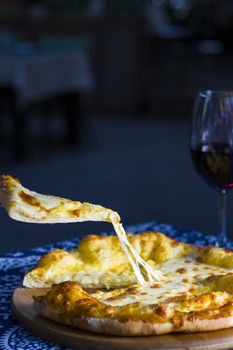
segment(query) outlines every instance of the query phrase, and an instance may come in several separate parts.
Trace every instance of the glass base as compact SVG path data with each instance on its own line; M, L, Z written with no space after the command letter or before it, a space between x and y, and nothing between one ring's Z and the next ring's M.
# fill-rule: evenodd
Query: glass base
M216 240L215 246L218 247L223 248L227 248L228 243L228 239L227 241L226 237L222 237L222 239L220 236L220 238Z

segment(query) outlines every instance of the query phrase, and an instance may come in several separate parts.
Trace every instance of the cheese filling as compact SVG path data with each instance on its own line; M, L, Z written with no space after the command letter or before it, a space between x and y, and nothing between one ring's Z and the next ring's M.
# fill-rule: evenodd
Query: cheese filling
M160 271L156 271L147 263L142 259L135 249L129 242L127 238L126 233L121 223L115 222L113 218L111 221L115 231L119 239L121 246L131 265L136 277L139 284L144 285L148 283L148 281L151 282L156 282L160 281L163 277L162 273Z
M200 295L210 291L209 287L205 285L204 280L210 276L215 275L224 275L230 272L233 272L233 269L227 269L216 266L212 266L202 263L196 264L195 260L191 257L185 257L168 260L162 263L159 267L163 273L164 277L163 283L159 284L151 282L144 285L135 285L122 289L116 289L113 291L97 291L93 296L100 301L113 306L122 306L138 302L142 302L144 304L150 304L161 303L171 298L183 295Z
M134 274L130 274L118 275L117 272L113 273L105 272L96 270L82 271L75 273L68 273L58 276L53 280L57 283L66 280L71 280L76 281L82 285L90 285L90 289L93 284L100 285L104 284L108 289L108 278L112 287L122 285L122 279L126 285L129 285L129 287L103 291L99 290L93 292L92 296L98 300L112 306L122 306L134 303L140 302L144 304L151 304L162 303L171 298L184 295L188 296L197 295L201 295L212 291L211 287L205 283L206 278L213 276L225 275L233 271L233 269L229 269L197 262L195 256L189 255L184 257L171 259L161 263L159 267L163 274L163 279L160 283L148 282L143 285L137 284Z

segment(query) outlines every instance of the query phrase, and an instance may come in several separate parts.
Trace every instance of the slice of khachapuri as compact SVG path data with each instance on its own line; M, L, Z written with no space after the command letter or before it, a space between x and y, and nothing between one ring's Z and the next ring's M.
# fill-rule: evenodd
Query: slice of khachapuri
M0 175L0 204L4 207L11 218L19 221L31 223L67 223L71 222L94 221L120 222L120 217L115 211L103 207L99 205L95 205L88 203L84 203L49 195L40 194L23 187L19 180L9 175Z
M163 277L160 271L154 270L148 263L144 261L133 246L129 242L125 231L120 221L120 217L117 212L103 207L99 205L95 205L88 203L84 203L49 195L43 195L25 188L21 185L20 181L9 175L0 175L0 202L6 210L11 218L20 221L31 223L63 223L89 221L104 221L112 223L115 231L119 239L121 246L131 265L136 276L138 283L143 285L148 281L159 281Z

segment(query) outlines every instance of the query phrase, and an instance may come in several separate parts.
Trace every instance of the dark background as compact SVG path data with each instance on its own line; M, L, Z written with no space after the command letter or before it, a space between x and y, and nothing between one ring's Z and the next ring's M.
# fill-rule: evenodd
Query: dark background
M123 1L111 0L59 0L30 1L16 0L0 0L0 152L1 172L19 177L25 186L38 192L57 195L107 206L119 212L125 225L154 220L213 234L217 233L217 193L200 180L192 166L189 151L189 128L194 97L199 90L214 89L233 90L233 2L229 0L127 0ZM0 252L16 250L70 238L79 235L111 230L111 225L100 223L86 223L63 225L33 225L11 221L2 208L0 215L1 232L0 239ZM228 223L229 237L233 238L233 203L229 192L228 211ZM34 91L39 85L44 93L34 97ZM82 55L82 68L76 69L78 62L74 60ZM42 60L48 58L50 65ZM66 83L73 79L75 84ZM40 74L38 60L42 69Z

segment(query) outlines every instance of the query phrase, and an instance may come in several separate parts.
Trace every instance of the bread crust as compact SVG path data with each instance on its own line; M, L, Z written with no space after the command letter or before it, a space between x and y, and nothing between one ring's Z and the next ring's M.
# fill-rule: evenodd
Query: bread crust
M130 320L122 322L117 319L100 318L85 316L77 317L60 314L58 310L47 307L46 305L38 301L35 301L35 307L38 313L58 323L69 325L73 327L97 333L101 333L120 336L143 336L165 334L176 332L202 332L216 330L233 327L233 316L223 317L215 319L209 319L207 318L201 319L197 317L192 320L184 320L182 326L176 327L174 323L170 321L160 323L156 322L134 321Z
M182 302L187 302L181 297L176 297L176 304L174 298L163 304L151 304L135 303L122 306L113 306L100 301L80 287L78 283L74 282L64 282L53 286L47 294L36 298L34 302L35 308L40 314L59 323L65 324L74 327L98 333L103 333L122 336L141 336L161 334L165 334L173 332L194 332L207 331L233 327L233 301L231 296L226 292L222 294L219 292L215 302L212 302L217 293L211 293L205 294L209 301L208 305L204 304L199 305L198 311L191 311L192 307L187 311L181 311ZM216 302L220 295L222 298L222 302ZM177 298L181 299L177 307Z

